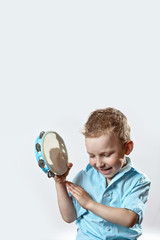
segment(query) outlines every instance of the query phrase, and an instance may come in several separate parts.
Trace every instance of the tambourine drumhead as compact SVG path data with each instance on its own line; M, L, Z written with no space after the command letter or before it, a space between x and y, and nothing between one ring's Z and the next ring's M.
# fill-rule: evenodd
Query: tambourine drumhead
M62 138L55 132L47 132L43 135L42 140L42 152L47 164L52 172L57 174L58 175L62 175L67 171L68 167L67 165L68 161L68 156L66 147L64 142Z

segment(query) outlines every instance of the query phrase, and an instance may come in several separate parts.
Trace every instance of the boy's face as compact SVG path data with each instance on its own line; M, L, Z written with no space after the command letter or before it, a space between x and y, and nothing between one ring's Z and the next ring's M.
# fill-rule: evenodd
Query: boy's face
M113 133L110 135L103 135L99 137L91 138L85 138L85 142L88 154L89 154L89 162L92 167L93 167L105 177L109 183L112 178L117 174L122 167L126 164L125 159L125 148L121 143L117 136Z

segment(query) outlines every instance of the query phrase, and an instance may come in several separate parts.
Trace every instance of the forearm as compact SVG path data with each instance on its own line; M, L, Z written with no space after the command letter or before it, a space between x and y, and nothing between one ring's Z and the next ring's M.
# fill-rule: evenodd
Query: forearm
M71 199L68 194L65 184L66 183L57 183L56 181L56 187L58 203L60 212L63 219L65 221L69 223L70 223L76 220L76 212L73 204Z
M138 215L135 213L133 211L122 208L120 208L110 207L96 202L92 200L88 206L88 210L89 210L99 216L108 221L125 227L129 228L134 226L138 219Z
M67 186L70 192L76 199L82 207L94 213L104 219L110 222L129 228L135 225L138 219L138 215L134 212L133 211L122 208L118 208L112 207L107 206L94 201L92 199L88 193L80 186L78 186L74 184L71 182L67 182Z

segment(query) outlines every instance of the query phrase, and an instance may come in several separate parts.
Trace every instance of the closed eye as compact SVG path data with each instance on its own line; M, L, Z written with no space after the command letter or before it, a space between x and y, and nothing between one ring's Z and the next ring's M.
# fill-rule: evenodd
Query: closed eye
M100 155L104 157L109 157L115 152L110 152L112 153L104 153Z

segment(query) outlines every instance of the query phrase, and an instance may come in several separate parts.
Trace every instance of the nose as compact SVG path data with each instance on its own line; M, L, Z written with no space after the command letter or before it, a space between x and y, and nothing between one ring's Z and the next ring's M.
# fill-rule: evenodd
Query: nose
M101 157L96 157L96 167L98 168L102 168L104 165L104 163Z

